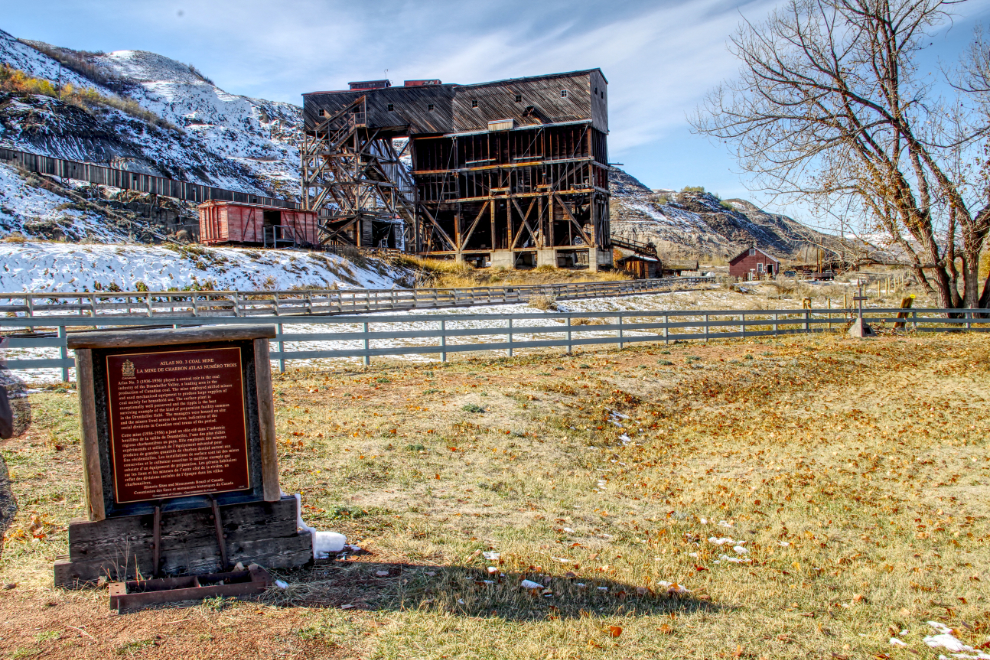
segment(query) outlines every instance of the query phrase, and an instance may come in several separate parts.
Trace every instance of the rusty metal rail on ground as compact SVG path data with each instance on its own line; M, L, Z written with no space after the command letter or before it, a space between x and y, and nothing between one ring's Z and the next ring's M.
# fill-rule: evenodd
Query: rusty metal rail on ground
M845 330L858 313L851 309L640 311L492 314L455 314L330 316L173 318L122 315L100 317L95 327L91 319L68 316L44 318L42 329L37 319L0 317L0 332L24 331L34 322L34 333L7 336L8 348L19 353L41 348L59 357L11 356L6 365L15 370L53 369L61 372L62 381L68 381L74 363L66 344L67 331L77 332L97 328L146 327L168 321L172 326L270 323L277 326L277 336L272 342L271 358L283 372L288 364L322 366L336 360L360 361L367 365L375 357L431 356L445 362L451 353L494 352L511 356L517 351L563 347L568 353L581 346L617 345L621 349L627 344L644 342L707 341L717 339L769 337ZM864 320L875 327L891 327L903 332L990 332L990 309L930 309L872 308L863 310Z
M678 277L623 281L538 285L434 289L336 289L269 291L94 292L78 293L0 293L0 315L34 318L59 317L69 315L94 318L109 315L160 317L166 318L231 316L238 317L346 314L484 305L525 303L540 295L562 300L621 296L670 291L672 287L715 283L715 277Z

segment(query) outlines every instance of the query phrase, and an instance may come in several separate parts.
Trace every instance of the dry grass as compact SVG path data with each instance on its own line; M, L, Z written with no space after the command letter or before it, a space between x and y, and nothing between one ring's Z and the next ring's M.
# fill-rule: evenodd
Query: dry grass
M440 366L377 364L364 371L295 371L275 378L282 486L303 494L307 523L344 532L369 553L282 575L292 585L258 602L147 611L121 617L109 617L104 592L62 593L50 588L50 561L66 550L65 524L82 510L77 434L74 397L53 392L32 395L36 423L27 435L2 445L22 508L5 544L0 581L19 583L0 600L0 650L23 657L193 657L534 658L936 658L922 641L929 620L943 621L972 647L988 641L990 459L986 457L988 346L983 336L961 334L857 341L831 335L775 341L641 346L620 351L463 360ZM551 589L549 597L519 589L523 577ZM31 515L40 522L44 540L30 543ZM674 597L666 583L682 584L690 593ZM895 632L910 648L888 645ZM483 559L484 550L502 554L497 562ZM707 541L731 536L731 545Z
M594 273L584 270L561 269L550 266L543 266L530 270L519 270L496 267L477 269L469 264L448 260L424 258L412 255L395 255L387 257L393 264L411 269L417 273L416 287L452 288L469 288L483 286L527 285L611 281L625 281L632 278L624 272L611 271Z

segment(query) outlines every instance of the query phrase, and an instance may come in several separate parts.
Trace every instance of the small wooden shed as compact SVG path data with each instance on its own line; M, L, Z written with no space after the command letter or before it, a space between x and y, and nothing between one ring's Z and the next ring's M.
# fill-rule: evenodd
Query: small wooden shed
M199 205L200 242L209 245L226 243L259 245L273 247L318 245L319 232L316 212L245 203L210 200Z
M642 255L632 251L619 248L614 248L614 263L616 268L632 274L637 279L645 279L662 277L662 263L658 258Z
M779 273L780 265L777 259L754 246L746 249L729 261L729 275L745 279L755 279L761 277L765 274L773 276Z

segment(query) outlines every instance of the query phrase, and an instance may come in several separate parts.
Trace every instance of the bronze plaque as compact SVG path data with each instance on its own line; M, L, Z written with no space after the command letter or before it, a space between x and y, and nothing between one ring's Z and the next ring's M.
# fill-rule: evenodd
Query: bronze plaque
M250 489L245 406L243 396L240 348L229 347L116 355L106 356L109 408L111 457L115 501L125 503Z

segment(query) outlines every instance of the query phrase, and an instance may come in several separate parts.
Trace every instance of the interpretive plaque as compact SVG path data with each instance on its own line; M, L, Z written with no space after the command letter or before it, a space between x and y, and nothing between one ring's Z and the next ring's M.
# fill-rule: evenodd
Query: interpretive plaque
M275 326L208 326L71 333L66 344L75 351L79 400L83 478L87 520L71 520L68 530L68 554L54 563L54 584L70 588L109 577L122 581L152 577L225 573L238 563L273 568L295 568L313 560L312 534L298 529L298 503L294 497L282 494L279 482L269 342L276 334Z
M120 504L168 498L250 489L246 422L241 371L240 349L233 347L106 356L106 369L114 500Z

